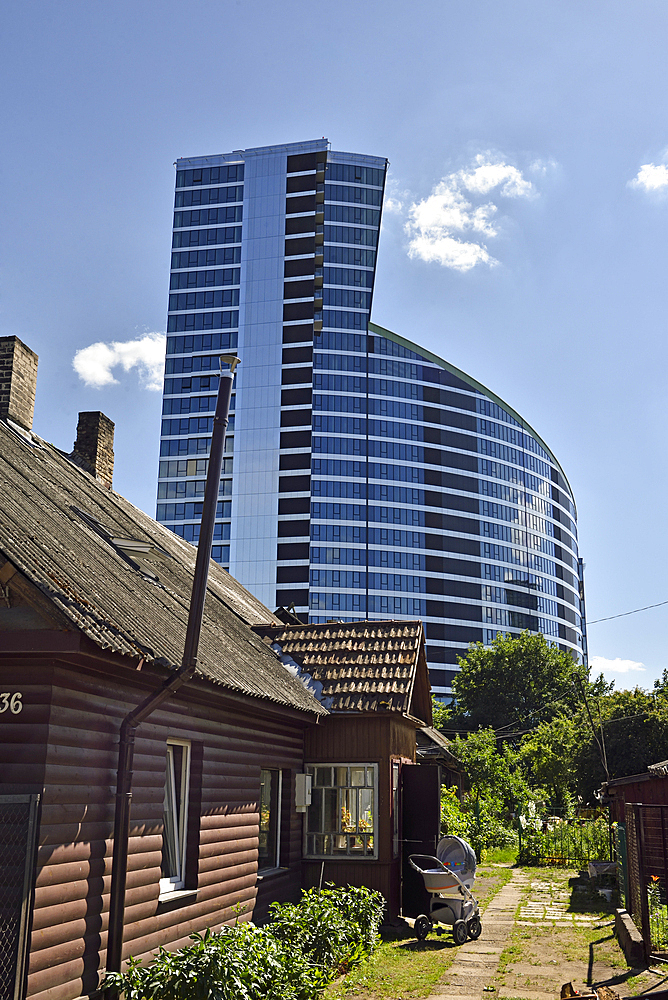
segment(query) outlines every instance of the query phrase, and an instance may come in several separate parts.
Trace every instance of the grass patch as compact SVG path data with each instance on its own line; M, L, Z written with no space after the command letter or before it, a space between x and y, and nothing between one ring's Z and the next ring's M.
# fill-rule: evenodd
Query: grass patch
M508 864L515 865L517 862L518 848L516 845L506 848L498 848L487 850L484 856L484 864Z
M385 936L371 958L331 985L324 993L325 1000L417 1000L430 994L452 963L458 951L448 927L440 938L433 931L424 942L417 942L409 929L402 938ZM489 902L512 877L512 869L492 866L486 863L477 868L474 894L483 909Z
M396 941L384 940L368 961L330 986L323 996L328 1000L379 1000L383 998L395 1000L411 1000L427 996L454 960L457 950L451 935L438 938L434 934L421 943L413 938Z

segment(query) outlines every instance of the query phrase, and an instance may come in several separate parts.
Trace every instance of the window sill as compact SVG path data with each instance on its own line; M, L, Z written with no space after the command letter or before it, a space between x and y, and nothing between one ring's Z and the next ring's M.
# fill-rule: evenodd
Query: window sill
M160 894L158 898L158 905L157 914L165 913L196 901L198 889L184 889L182 890L176 890Z
M260 882L266 879L274 878L279 875L287 873L289 869L285 867L277 867L273 868L269 868L258 871L256 878L257 882Z

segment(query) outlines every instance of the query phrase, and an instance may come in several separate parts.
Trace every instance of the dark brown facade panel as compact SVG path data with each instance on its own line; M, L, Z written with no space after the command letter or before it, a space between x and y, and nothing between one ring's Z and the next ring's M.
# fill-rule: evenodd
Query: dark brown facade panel
M282 382L284 385L289 384L312 383L312 367L303 367L296 369L284 369L282 373Z
M299 453L289 453L281 455L279 461L279 471L310 469L311 463L311 457L310 452L303 452Z
M285 449L294 448L303 448L310 447L311 441L311 430L300 430L298 431L283 431L280 435L280 447Z
M292 537L309 536L310 532L310 520L293 519L295 520L281 521L278 522L278 537Z
M277 560L309 559L309 543L287 543L277 545Z
M315 267L315 258L312 256L304 258L288 259L284 261L284 276L287 278L292 277L296 277L304 275L314 275Z
M317 158L315 152L310 152L306 153L287 155L287 173L292 173L303 172L316 169Z
M296 256L300 256L310 254L314 254L316 248L315 235L312 236L292 239L286 239L285 244L285 257Z
M310 512L310 497L284 497L279 500L279 515L295 514L306 513Z
M302 589L279 589L276 593L276 601L278 606L288 607L293 603L298 606L308 606L309 592L307 588Z
M315 290L314 279L310 279L293 281L286 281L284 284L284 299L293 299L309 297L313 298Z
M302 322L297 324L284 326L283 331L283 343L312 343L314 336L314 323Z
M315 212L316 208L316 196L314 192L313 194L299 195L286 198L286 214L302 213L309 212Z
M283 476L279 478L279 493L287 493L306 492L310 491L310 475L294 475L290 476Z
M310 405L312 397L312 387L308 387L293 389L283 389L281 393L281 406ZM311 372L311 369L304 370Z
M282 584L309 583L309 565L299 566L292 566L279 566L277 569L277 583Z
M301 301L297 302L288 302L283 305L283 321L293 321L303 319L313 319L314 313L314 301L308 301L304 302Z
M312 173L304 176L288 176L286 183L286 194L294 193L304 191L316 191L316 178L315 173Z
M311 427L311 409L289 410L282 410L280 423L281 427ZM309 467L311 464L304 461L302 466L287 466L288 468L303 467Z
M315 227L316 225L315 214L304 216L287 216L285 224L285 234L287 237L304 233L311 233L315 234Z
M291 348L284 347L282 350L282 362L284 365L308 363L312 363L313 350L311 345Z

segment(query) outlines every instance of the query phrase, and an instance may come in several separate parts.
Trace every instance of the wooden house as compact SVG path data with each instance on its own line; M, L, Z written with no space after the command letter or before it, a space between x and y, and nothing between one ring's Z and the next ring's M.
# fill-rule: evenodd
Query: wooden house
M421 622L375 622L289 625L292 616L268 610L215 563L211 564L196 675L140 725L136 735L122 953L146 959L161 945L171 950L186 944L191 932L218 928L237 917L262 921L272 900L296 900L301 888L324 880L377 887L388 899L390 915L423 909L406 855L433 850L438 836L440 780L457 780L457 765L431 724L430 693ZM102 413L81 413L73 452L62 452L31 431L38 358L15 337L0 339L0 1000L71 1000L96 995L106 968L120 733L122 720L181 666L196 550L113 491L113 424Z
M365 885L379 890L387 900L390 918L424 909L425 901L422 883L407 863L409 853L434 853L439 834L441 773L439 767L416 765L416 732L431 724L431 698L421 621L365 621L256 628L330 713L305 735L305 771L313 782L304 833L304 885L318 885L322 880L340 884Z
M93 994L99 986L106 958L119 732L122 719L181 664L196 550L111 490L113 424L100 414L82 414L74 453L67 455L31 432L37 357L15 338L1 338L0 351L0 998L68 1000ZM303 770L305 733L328 713L251 628L277 619L219 566L211 564L197 673L171 700L166 702L137 730L124 925L124 955L147 956L159 946L179 948L193 931L219 927L241 909L244 919L262 917L270 900L297 898L301 886L302 818L295 805L295 776Z

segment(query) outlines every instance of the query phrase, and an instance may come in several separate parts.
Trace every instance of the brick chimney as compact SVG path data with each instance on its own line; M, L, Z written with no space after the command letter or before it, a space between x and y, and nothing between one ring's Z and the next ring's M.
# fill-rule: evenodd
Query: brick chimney
M74 449L71 457L82 467L94 476L108 489L112 488L114 460L113 443L115 425L107 416L98 411L79 412L77 431L77 438L74 444Z
M16 336L0 337L0 419L9 419L27 430L32 429L36 388L38 356Z

